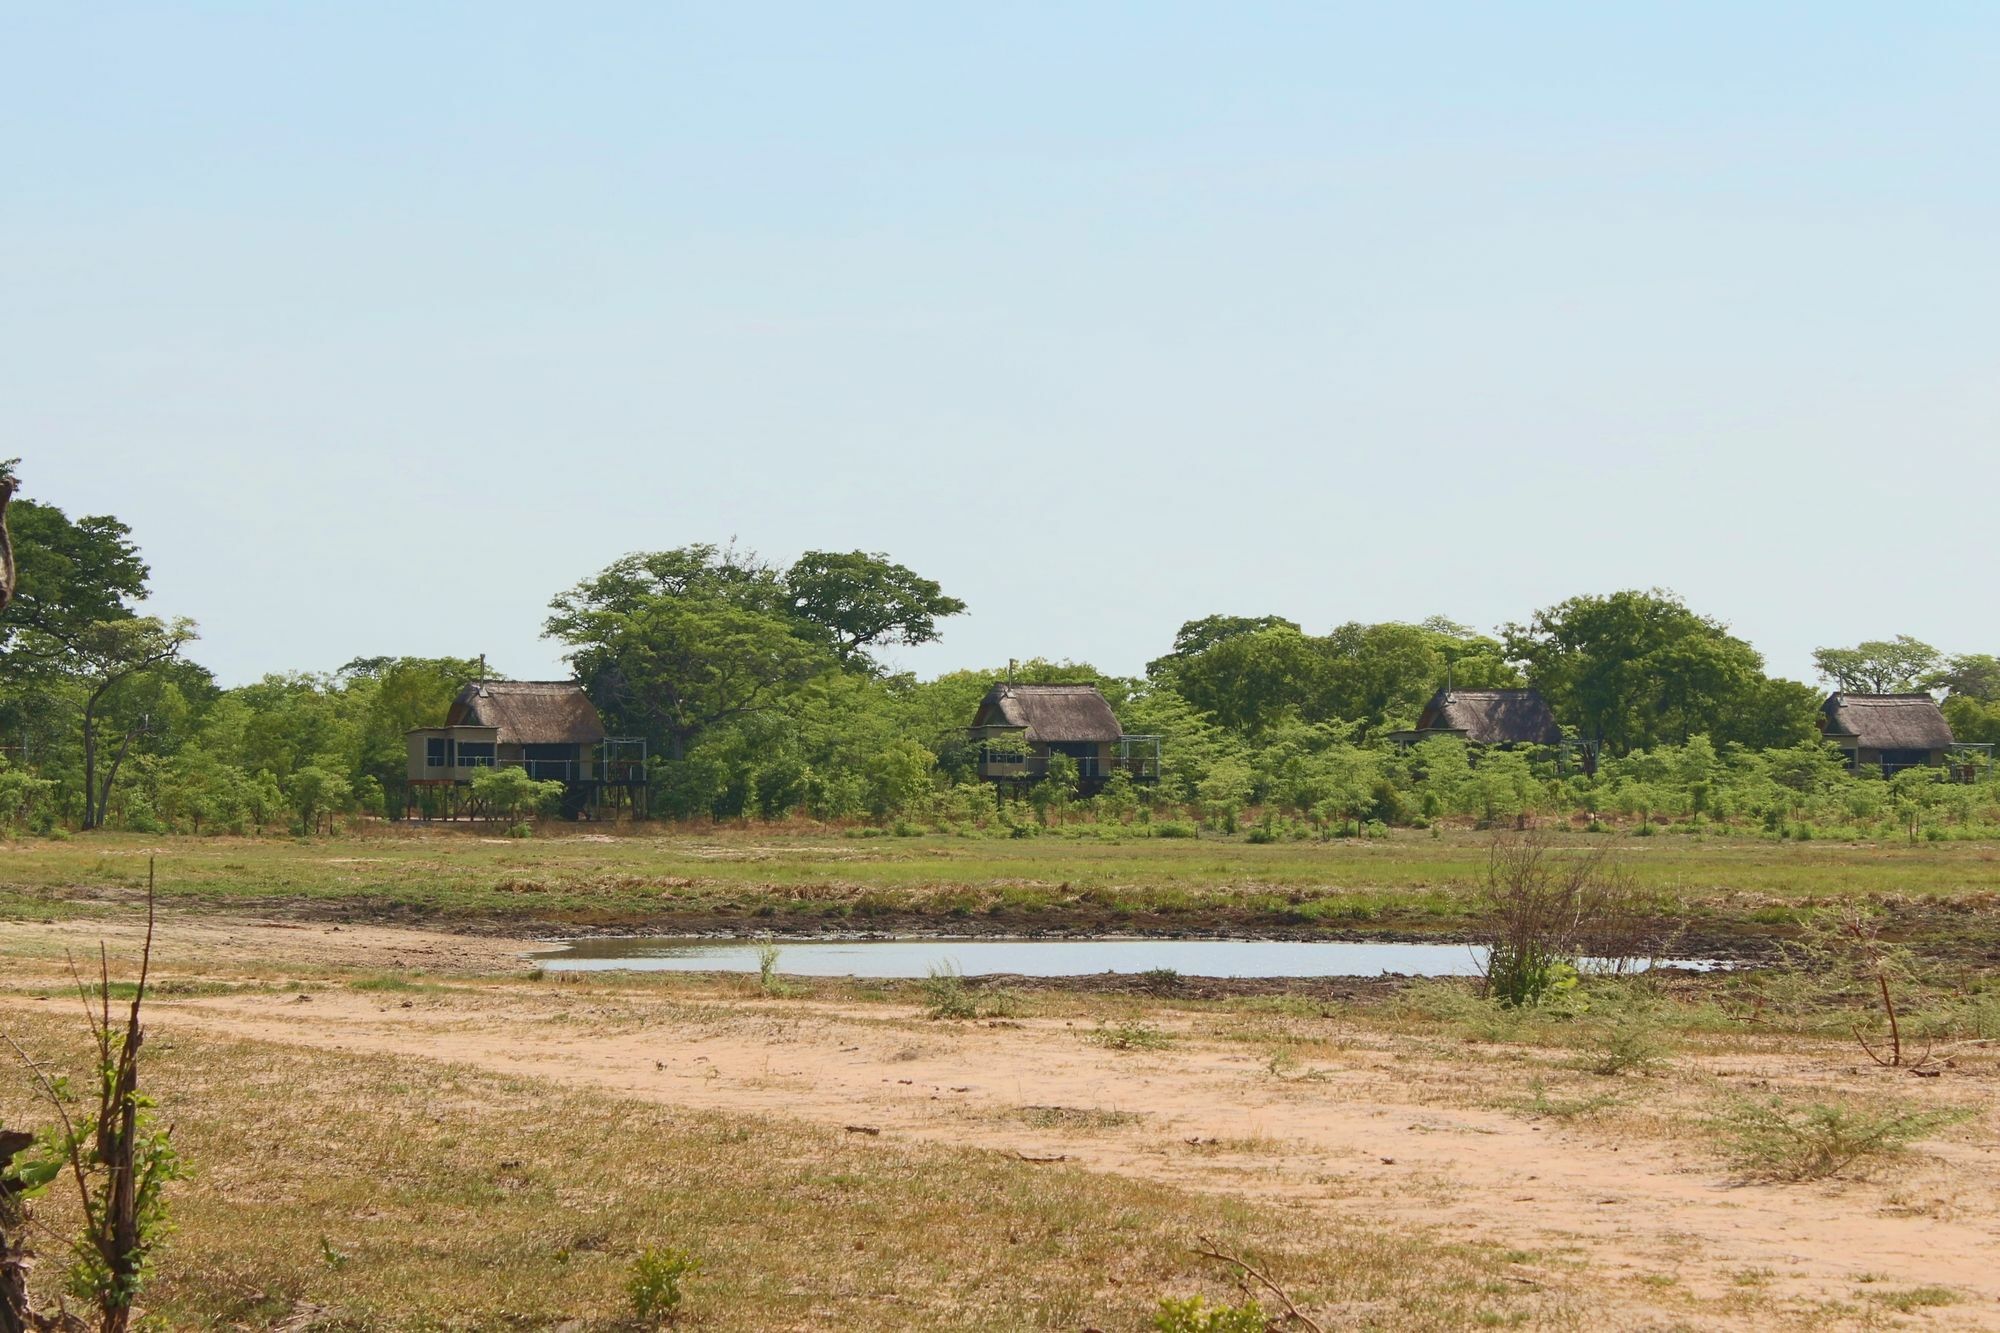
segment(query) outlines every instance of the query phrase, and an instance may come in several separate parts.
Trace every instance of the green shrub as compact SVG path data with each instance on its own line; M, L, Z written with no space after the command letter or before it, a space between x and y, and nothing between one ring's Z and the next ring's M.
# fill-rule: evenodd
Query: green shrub
M509 837L520 839L532 837L535 832L534 826L526 822L520 822L511 826L507 831Z
M1124 1023L1099 1027L1090 1034L1093 1041L1113 1049L1161 1049L1171 1045L1171 1035L1151 1025L1143 1023Z
M947 961L931 968L921 988L928 1004L929 1016L934 1019L969 1019L977 1016L977 1005L965 985L963 976L955 964Z
M1203 1296L1199 1295L1184 1299L1165 1298L1160 1301L1152 1326L1156 1333L1264 1333L1270 1326L1270 1318L1254 1298L1239 1305L1209 1305Z
M1776 1097L1767 1100L1738 1098L1711 1121L1726 1156L1743 1174L1762 1179L1792 1181L1827 1178L1866 1158L1899 1153L1915 1142L1968 1117L1971 1113L1953 1109L1880 1111L1845 1103L1790 1104Z
M1162 820L1151 824L1152 834L1155 838L1176 839L1191 839L1198 836L1198 830L1192 822L1173 820Z
M673 1321L677 1316L684 1297L682 1280L700 1273L699 1264L686 1250L668 1247L646 1249L635 1259L626 1287L635 1315L641 1320L657 1324Z
M775 943L766 942L759 946L759 983L761 992L768 996L782 996L786 989L777 972L777 965L781 951Z
M1664 1062L1670 1051L1665 1028L1653 998L1634 984L1594 987L1587 998L1588 1016L1580 1031L1583 1054L1579 1064L1591 1073L1609 1076L1631 1071L1644 1072Z

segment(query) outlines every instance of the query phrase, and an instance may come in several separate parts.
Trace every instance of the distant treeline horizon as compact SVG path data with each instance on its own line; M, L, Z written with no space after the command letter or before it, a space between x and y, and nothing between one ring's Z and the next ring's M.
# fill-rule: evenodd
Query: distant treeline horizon
M1447 619L1343 624L1319 635L1280 615L1215 614L1185 622L1139 677L1103 673L1087 662L1028 660L1012 664L1014 679L1097 684L1127 731L1166 737L1159 785L1139 790L1028 792L1039 823L1086 809L1134 817L1166 805L1222 827L1247 809L1279 809L1320 829L1549 809L1657 809L1785 827L1828 793L1866 790L1819 742L1814 720L1827 691L1933 694L1962 742L2000 741L2000 658L1946 653L1905 635L1818 650L1819 685L1771 677L1754 647L1663 588L1572 596L1486 635ZM935 582L877 552L809 552L783 568L737 547L700 543L626 556L553 598L543 623L613 731L649 742L655 812L681 818L920 819L935 827L985 827L992 792L974 786L967 728L980 698L1010 665L918 677L884 668L882 650L932 642L966 605ZM333 670L278 673L225 689L195 659L197 626L139 614L150 573L126 524L17 498L8 514L19 571L18 595L0 625L0 824L40 830L113 826L195 832L317 826L329 815L400 815L407 806L405 733L440 723L456 690L491 669L475 658L360 656ZM1449 757L1436 739L1407 750L1388 743L1447 681L1461 689L1537 688L1568 735L1587 741L1604 761L1594 775L1544 753ZM1882 817L1880 804L1844 797L1814 817ZM1968 806L1955 828L1983 818Z

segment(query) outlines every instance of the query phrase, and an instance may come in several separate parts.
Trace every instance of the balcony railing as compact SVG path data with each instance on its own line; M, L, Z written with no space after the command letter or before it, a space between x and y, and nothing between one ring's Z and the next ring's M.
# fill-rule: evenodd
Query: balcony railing
M1157 781L1161 774L1160 738L1148 736L1125 737L1117 744L1118 752L1108 756L1069 756L1079 781L1094 782L1107 780L1117 773L1125 773L1135 781ZM988 743L982 747L975 766L979 777L990 779L1039 779L1047 776L1052 756L1010 749L998 744Z

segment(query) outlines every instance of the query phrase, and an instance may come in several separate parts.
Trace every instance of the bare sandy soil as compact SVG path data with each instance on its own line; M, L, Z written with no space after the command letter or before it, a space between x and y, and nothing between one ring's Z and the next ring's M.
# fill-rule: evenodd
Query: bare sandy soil
M1978 1110L1979 1120L1864 1179L1788 1185L1740 1183L1686 1128L1693 1088L1908 1091L1908 1077L1852 1068L1853 1055L1830 1047L1681 1055L1668 1075L1625 1081L1647 1112L1600 1123L1503 1108L1523 1077L1517 1061L1336 1019L1319 1020L1313 1058L1275 1072L1260 1047L1231 1038L1210 1016L1163 1011L1148 1019L1174 1039L1162 1049L1108 1049L1088 1019L1037 1018L934 1022L908 1006L746 997L740 988L664 989L550 979L536 986L473 980L410 992L327 986L160 1000L151 1009L156 1033L196 1030L244 1038L450 1062L690 1107L803 1118L883 1141L908 1139L987 1149L1292 1207L1423 1226L1451 1237L1500 1243L1543 1255L1541 1281L1632 1290L1635 1278L1714 1298L1747 1286L1787 1301L1849 1301L1867 1287L1950 1287L1960 1300L1899 1315L1930 1327L2000 1327L2000 1161L1989 1064L1950 1071L1951 1097ZM527 943L400 930L207 920L166 925L158 949L163 972L191 976L228 960L240 978L246 957L307 968L518 973ZM132 941L94 925L6 927L12 953L59 957L64 944Z

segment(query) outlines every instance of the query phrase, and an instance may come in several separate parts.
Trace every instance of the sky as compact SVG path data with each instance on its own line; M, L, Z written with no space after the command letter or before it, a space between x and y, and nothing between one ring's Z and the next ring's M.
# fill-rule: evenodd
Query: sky
M1043 655L1136 674L1191 617L1280 613L1307 627L1443 615L1487 630L1575 594L1666 586L1761 648L1775 673L1810 679L1812 648L1908 632L1951 651L2000 651L1994 499L2000 453L2000 7L1982 4L1112 4L0 4L0 456L18 455L28 497L128 522L152 568L151 611L199 620L198 658L228 684L380 654L477 655L515 677L561 675L560 646L539 637L549 597L625 552L729 539L785 564L807 549L884 551L970 603L936 644L889 654L920 675Z

